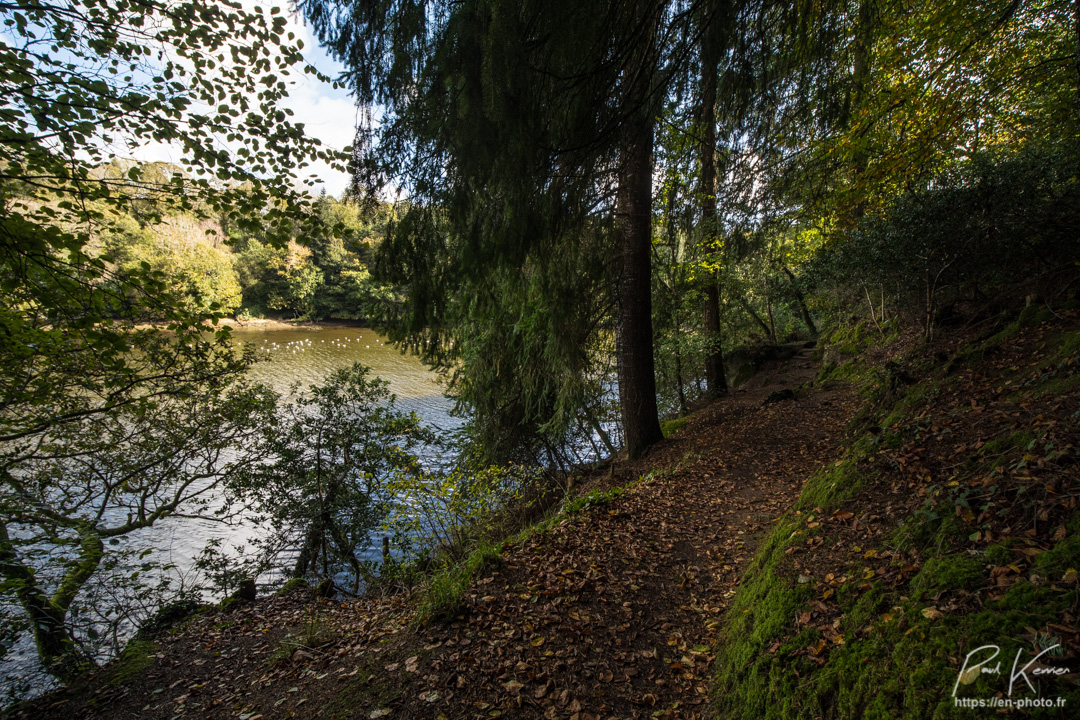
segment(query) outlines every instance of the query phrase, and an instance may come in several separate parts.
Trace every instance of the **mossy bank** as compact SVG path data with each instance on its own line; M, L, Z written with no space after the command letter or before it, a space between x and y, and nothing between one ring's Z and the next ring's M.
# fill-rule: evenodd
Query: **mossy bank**
M861 384L864 406L849 429L850 441L839 459L808 477L796 506L777 518L749 567L726 618L716 649L713 715L724 718L971 718L973 706L1034 715L1058 718L1080 710L1080 634L1078 630L1080 546L1076 459L1080 436L1080 323L1076 313L1029 308L1016 321L943 348L918 347L879 363L861 357L826 369L818 383L839 376ZM851 333L841 333L842 355L866 349L848 347Z

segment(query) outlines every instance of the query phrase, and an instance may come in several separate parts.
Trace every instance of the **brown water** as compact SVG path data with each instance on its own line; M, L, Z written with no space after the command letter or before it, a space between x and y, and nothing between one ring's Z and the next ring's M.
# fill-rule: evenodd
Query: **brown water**
M446 430L459 426L463 421L450 415L452 403L444 397L437 376L426 369L416 357L402 353L386 343L386 339L370 329L341 327L261 328L232 328L233 342L255 346L261 359L249 371L251 379L265 383L287 397L298 382L302 392L310 385L319 384L333 371L359 362L371 368L371 374L389 382L389 389L396 396L398 409L416 412L425 423ZM257 531L250 523L242 521L230 525L202 520L168 518L153 527L119 539L118 544L128 549L153 551L150 559L174 564L174 578L183 577L186 584L198 580L193 570L193 561L211 539L222 540L222 550L234 556L239 545L249 549ZM32 695L51 686L52 681L41 673L31 639L26 635L0 663L0 678L33 678L28 687ZM373 559L379 558L376 547L367 553ZM211 509L219 503L216 497L211 503Z
M416 357L402 353L387 343L384 337L369 329L334 327L301 327L293 329L266 329L234 328L232 332L235 343L254 345L263 361L256 364L250 371L250 376L284 394L290 394L293 385L299 383L303 391L310 385L320 383L333 371L359 362L371 368L371 374L389 382L390 391L396 395L398 407L416 412L426 423L445 429L456 427L461 421L448 415L453 404L444 397L437 376L428 370Z

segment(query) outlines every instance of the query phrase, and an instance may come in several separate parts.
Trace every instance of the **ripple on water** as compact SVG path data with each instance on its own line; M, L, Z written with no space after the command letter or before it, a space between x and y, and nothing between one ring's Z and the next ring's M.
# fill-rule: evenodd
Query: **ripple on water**
M309 385L321 383L332 371L360 362L371 368L371 374L389 382L390 391L396 395L398 407L417 412L426 423L445 429L457 427L461 421L451 416L452 403L444 397L436 375L428 370L415 356L404 354L386 342L384 337L369 329L333 327L303 327L292 329L271 330L234 327L232 334L235 342L254 345L266 361L257 363L249 372L251 378L265 383L281 393L289 394L293 385L299 383L304 390Z

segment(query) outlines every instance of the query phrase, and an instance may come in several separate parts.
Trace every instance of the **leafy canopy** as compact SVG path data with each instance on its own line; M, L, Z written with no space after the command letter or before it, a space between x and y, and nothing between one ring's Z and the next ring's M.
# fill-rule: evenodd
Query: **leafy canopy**
M134 217L144 228L181 215L197 219L228 214L236 225L258 230L279 245L297 231L310 203L297 186L299 171L314 161L340 162L339 152L323 149L280 106L291 76L303 67L299 43L289 36L280 10L246 10L237 2L142 0L28 0L0 5L0 331L0 568L3 592L14 594L47 669L68 678L92 652L79 649L91 636L79 630L70 613L113 548L105 543L173 514L201 512L195 502L245 458L225 452L264 417L273 399L237 381L252 359L229 348L228 334L203 321L222 312L220 300L190 303L150 256L119 267L96 243ZM179 165L146 169L117 159L148 143L168 144L180 157ZM233 289L206 287L207 293L228 297ZM146 317L161 321L161 327L137 327Z

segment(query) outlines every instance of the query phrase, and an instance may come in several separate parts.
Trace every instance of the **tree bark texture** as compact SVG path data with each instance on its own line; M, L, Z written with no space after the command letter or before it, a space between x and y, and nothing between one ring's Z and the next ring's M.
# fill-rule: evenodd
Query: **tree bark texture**
M85 668L85 658L80 657L66 622L68 610L78 591L99 565L104 554L102 541L94 528L88 527L80 534L79 553L68 565L59 587L51 598L40 588L33 570L22 562L11 542L6 525L0 522L0 577L14 586L14 594L30 619L39 659L47 671L63 681L70 681L78 677Z
M709 39L712 33L704 31L702 47L702 138L700 146L702 223L703 237L707 252L714 251L718 235L716 197L716 89L718 70L718 63L715 52ZM710 270L706 279L704 311L704 325L707 348L705 359L705 370L707 393L713 397L725 394L728 390L722 352L718 279L714 271Z
M638 457L650 445L662 439L656 400L651 299L652 161L655 119L649 103L649 84L652 74L646 66L652 60L651 46L646 46L626 74L626 102L631 112L622 129L616 203L616 225L619 253L617 284L618 310L618 369L621 412L627 456L632 459Z
M818 337L818 330L809 311L803 294L798 286L797 279L793 273L787 266L783 266L782 270L787 276L791 284L791 290L796 299L803 321L812 337Z

